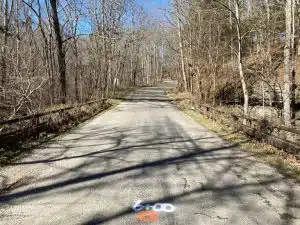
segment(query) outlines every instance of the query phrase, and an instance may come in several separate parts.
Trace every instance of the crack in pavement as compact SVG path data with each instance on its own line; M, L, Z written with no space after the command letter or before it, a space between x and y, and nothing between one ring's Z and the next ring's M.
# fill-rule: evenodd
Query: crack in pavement
M208 217L212 219L227 220L229 219L226 217L216 216L212 216L208 214L199 212L197 213L193 213L196 215L203 215Z

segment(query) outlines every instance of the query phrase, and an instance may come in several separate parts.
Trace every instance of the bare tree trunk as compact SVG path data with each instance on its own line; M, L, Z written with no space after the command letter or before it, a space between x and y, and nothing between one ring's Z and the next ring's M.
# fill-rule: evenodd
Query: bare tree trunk
M228 0L228 8L230 9L229 14L229 22L230 26L231 40L233 35L232 33L233 27L233 23L232 16L233 18L232 5L231 0ZM230 52L231 66L233 72L234 70L234 55L233 48L231 48Z
M58 64L60 77L61 93L61 103L64 104L66 103L67 94L66 85L66 68L65 53L63 47L63 42L61 34L60 26L57 9L57 0L50 0L50 1L52 12L53 26L56 37L57 50Z
M133 81L133 47L131 44L130 55L130 79L132 83Z
M8 7L8 0L4 0L4 10L3 27L3 43L1 47L1 69L2 67L1 74L1 82L3 86L6 82L7 78L7 73L6 56L7 47L8 35L8 14L9 16Z
M17 29L16 27L17 33L17 37L16 52L16 67L19 72L20 68L20 56L19 52L20 48L20 22L19 18L16 19L16 23ZM15 11L18 13L20 7L19 5L19 1L17 0L16 3L16 7Z
M297 45L295 41L295 9L296 5L295 0L292 0L292 23L291 46L291 89L291 120L294 121L290 124L295 125L294 118L295 120L296 114L296 71L296 55L297 49L296 51Z
M183 71L181 71L184 84L184 91L186 92L188 91L188 87L186 74L185 69L184 57L183 48L182 40L181 29L180 19L178 18L177 22L177 26L179 41L180 54L181 60L181 70Z
M108 62L106 63L108 63L107 68L108 68L107 73L107 83L106 96L110 95L109 94L109 89L111 84L112 68L112 51L111 53L112 49L111 42L109 42L108 58Z
M270 7L269 0L265 0L265 4L267 16L267 33L266 37L267 47L266 53L267 59L266 77L270 78L271 72L272 60L270 52L271 48L270 35ZM261 81L262 93L263 115L265 118L265 92L264 81ZM257 38L257 51L259 48L259 38ZM257 37L259 37L259 34L257 34Z
M146 84L149 85L150 81L149 82L149 77L151 69L150 60L148 55L146 55L146 64L147 68L146 73Z
M48 63L47 62L49 73L48 71L49 83L50 93L51 105L56 103L56 97L55 93L56 91L55 74L54 69L55 65L54 56L54 50L53 52L54 47L52 43L53 43L53 29L50 29L50 31L47 39L46 33L45 33L42 25L41 8L40 0L37 1L38 4L39 10L39 17L38 15L40 27L44 41L45 46L45 50L46 56ZM49 1L45 1L47 14L48 14L48 23L51 24L51 15L50 17L51 11L48 2ZM48 40L49 37L49 42Z
M284 81L283 100L283 107L284 107L283 111L284 121L286 125L290 125L291 119L291 106L290 102L291 98L291 73L292 69L291 54L293 48L292 45L292 31L292 22L293 18L292 13L292 1L294 0L286 0L286 10L285 8L286 16L286 28L285 37L284 58Z
M247 87L244 75L242 60L242 39L240 31L240 21L239 10L239 6L237 0L235 2L236 19L237 19L236 23L236 27L238 40L238 50L237 54L238 60L238 67L239 71L240 79L242 86L244 98L244 115L248 115L249 96L248 93ZM243 122L246 123L246 121Z
M76 38L74 38L74 46L75 62L75 69L74 74L75 72L75 81L74 79L75 85L75 98L77 103L80 102L79 89L79 76L81 75L79 75L81 68L79 68L79 58L77 42Z

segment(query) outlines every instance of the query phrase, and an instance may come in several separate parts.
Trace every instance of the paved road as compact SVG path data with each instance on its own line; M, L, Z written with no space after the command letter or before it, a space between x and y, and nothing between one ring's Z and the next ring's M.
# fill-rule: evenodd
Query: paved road
M11 190L0 197L0 224L65 224L109 224L114 225L129 224L198 225L223 224L300 225L300 193L299 186L272 168L219 137L198 124L170 103L164 95L164 87L170 86L170 82L166 82L160 87L149 87L138 90L119 106L100 115L68 133L36 150L32 155L17 163L2 169L0 180L3 187L11 184ZM133 205L138 200L142 201L141 205L155 208L158 220L151 223L138 222L136 216L141 214L133 210Z

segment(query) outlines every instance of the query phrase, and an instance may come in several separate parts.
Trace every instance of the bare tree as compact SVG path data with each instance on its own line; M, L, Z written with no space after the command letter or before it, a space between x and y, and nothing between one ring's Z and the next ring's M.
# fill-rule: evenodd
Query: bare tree
M286 3L285 13L286 17L285 16L286 22L285 40L284 55L284 84L283 97L284 113L283 111L285 125L286 123L288 126L291 122L291 88L293 84L292 80L293 72L293 64L294 34L294 20L295 4L294 0L287 0Z
M247 86L245 79L244 72L242 54L242 42L241 25L240 21L239 4L238 0L235 0L235 14L233 14L235 19L236 25L237 36L238 42L237 57L239 73L243 91L244 97L244 114L248 116L249 98Z
M57 1L55 0L50 0L50 2L52 13L52 17L53 27L55 32L57 48L57 53L59 72L60 76L61 104L65 104L67 100L67 96L66 77L66 69L65 52L63 46L63 37L62 39L60 24L58 14L57 5Z
M11 0L9 3L9 0L4 0L3 4L4 10L3 25L0 29L3 35L3 42L1 48L1 77L2 85L6 84L7 76L6 54L8 45L9 29L9 25L11 18L12 12L14 5L14 0Z

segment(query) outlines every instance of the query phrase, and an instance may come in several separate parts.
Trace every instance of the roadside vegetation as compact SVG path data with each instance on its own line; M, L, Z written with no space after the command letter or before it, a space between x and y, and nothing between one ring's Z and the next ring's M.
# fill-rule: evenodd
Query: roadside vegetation
M267 144L257 141L231 127L221 123L213 120L198 112L192 107L192 102L194 101L189 93L176 92L178 91L174 90L167 93L168 97L175 102L177 106L188 115L192 117L196 121L203 126L212 131L216 133L224 139L237 144L244 150L253 153L258 159L262 160L275 167L282 173L286 175L294 178L300 181L300 158L292 154L290 154L284 151Z
M245 116L264 118L286 126L294 127L299 126L300 104L300 38L300 8L299 1L291 0L284 1L270 0L263 1L251 0L246 1L234 0L225 1L221 0L203 1L189 0L173 0L172 11L169 16L173 26L170 44L175 54L171 58L168 72L171 77L178 80L180 91L188 93L195 98L198 104L207 104L214 106L222 107L226 110L234 110Z
M94 104L85 106L72 110L67 111L64 115L51 115L46 119L47 123L51 123L51 129L46 132L42 133L36 140L35 138L24 140L18 140L12 145L1 146L0 151L0 166L6 165L23 157L30 153L33 149L44 143L45 143L62 134L70 130L82 125L82 123L96 115L114 107L121 103L122 101L121 99L125 97L135 89L130 87L125 89L119 88L115 90L115 92L110 94L111 97L104 102L104 104ZM61 108L62 106L58 105L54 108L48 109L46 110L52 110Z

